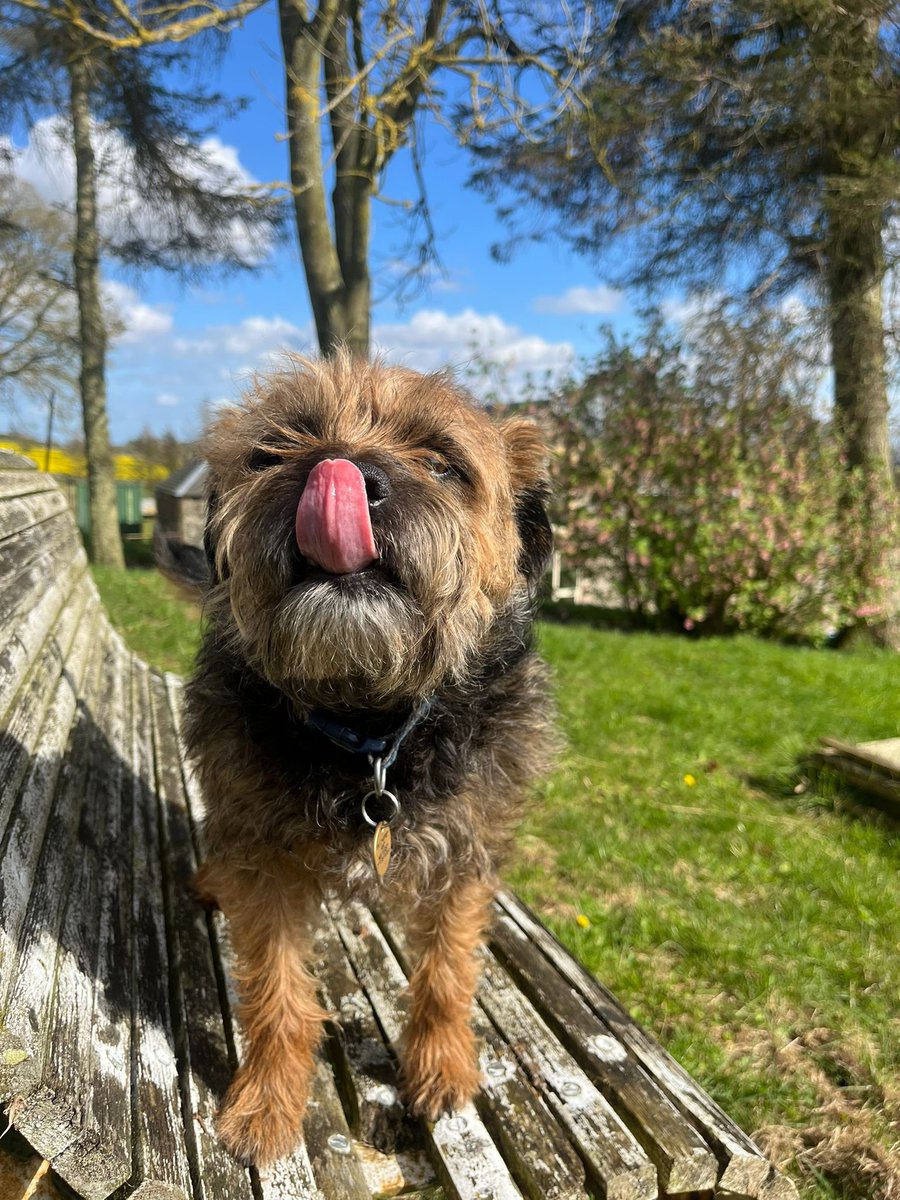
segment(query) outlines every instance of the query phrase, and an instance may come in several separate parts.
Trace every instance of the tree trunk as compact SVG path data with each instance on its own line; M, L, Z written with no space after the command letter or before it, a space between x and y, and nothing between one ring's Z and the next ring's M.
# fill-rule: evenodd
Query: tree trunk
M91 139L91 116L87 63L78 56L70 64L71 111L76 168L76 215L74 265L78 300L81 360L80 385L89 489L92 558L95 563L124 569L124 557L118 522L114 466L109 440L105 379L106 330L100 292L95 163Z
M881 213L837 217L830 241L829 292L835 415L846 452L848 468L861 467L879 491L887 486L891 478L882 301L882 289L885 271L881 229Z
M889 538L880 532L896 501L890 453L882 300L882 290L885 271L880 211L861 205L855 213L844 206L831 213L828 278L835 419L845 452L848 470L862 472L862 511L847 517L861 521L870 538L858 568L863 590L861 612L879 642L894 645L898 639L897 619L900 606L896 575L896 557ZM847 494L860 504L860 494L850 487Z
M369 329L368 267L361 288L359 279L346 280L329 218L323 166L322 123L320 92L324 53L337 21L346 29L346 0L322 0L314 17L309 20L306 0L279 0L280 27L286 74L286 99L290 169L296 226L320 350L327 355L339 344L348 344L354 353L364 357L368 354ZM343 221L344 214L335 214L335 219ZM368 224L368 204L364 215Z
M349 5L343 5L332 26L326 48L324 68L332 141L335 151L335 179L332 197L334 221L334 241L344 285L343 295L347 346L353 354L364 358L368 356L371 297L369 266L369 247L371 204L374 191L376 150L374 137L365 117L357 113L355 94L349 85L353 75L349 44L354 33ZM361 48L361 30L356 30L356 38ZM364 65L360 58L355 68L361 71Z

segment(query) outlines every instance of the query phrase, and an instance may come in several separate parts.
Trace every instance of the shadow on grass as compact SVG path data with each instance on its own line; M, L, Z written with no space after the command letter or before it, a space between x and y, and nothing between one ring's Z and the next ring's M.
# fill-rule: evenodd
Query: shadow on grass
M570 600L552 600L548 597L542 600L539 615L542 620L560 624L578 624L598 629L625 632L672 632L672 629L664 628L661 624L623 609L608 608L589 604L577 604Z
M152 540L140 538L127 538L122 540L126 569L144 570L155 569L155 563ZM82 535L89 561L93 561L91 540L89 535Z
M813 811L822 811L849 818L892 835L900 834L900 820L886 799L851 784L836 771L810 753L799 758L792 770L767 775L747 774L742 777L747 785L785 806Z

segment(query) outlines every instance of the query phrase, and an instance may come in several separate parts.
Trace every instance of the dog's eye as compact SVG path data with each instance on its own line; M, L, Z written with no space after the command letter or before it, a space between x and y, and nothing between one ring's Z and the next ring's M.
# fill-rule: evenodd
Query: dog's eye
M251 453L247 461L248 469L254 472L259 472L267 469L282 462L281 456L274 452L261 447L256 447Z
M427 468L432 474L438 477L446 477L453 473L453 469L450 464L444 456L437 453L431 453L424 460Z

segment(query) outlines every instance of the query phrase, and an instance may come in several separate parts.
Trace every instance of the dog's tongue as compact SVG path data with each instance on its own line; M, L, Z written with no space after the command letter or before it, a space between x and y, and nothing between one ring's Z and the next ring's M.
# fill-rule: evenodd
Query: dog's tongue
M296 539L301 553L329 573L344 574L360 570L378 558L372 531L365 480L359 469L347 459L328 459L319 463L310 474L298 507L296 519Z

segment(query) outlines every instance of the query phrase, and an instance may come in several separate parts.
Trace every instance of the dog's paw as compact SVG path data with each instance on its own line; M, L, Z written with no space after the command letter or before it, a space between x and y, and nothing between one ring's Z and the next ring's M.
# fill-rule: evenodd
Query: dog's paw
M479 1090L480 1074L477 1062L474 1035L468 1026L444 1027L423 1030L410 1029L406 1037L402 1069L403 1091L410 1113L433 1122L444 1114L466 1104Z
M239 1071L227 1094L216 1123L220 1140L228 1152L243 1165L264 1167L290 1154L302 1138L302 1111L293 1106L291 1112L280 1109L250 1078Z

